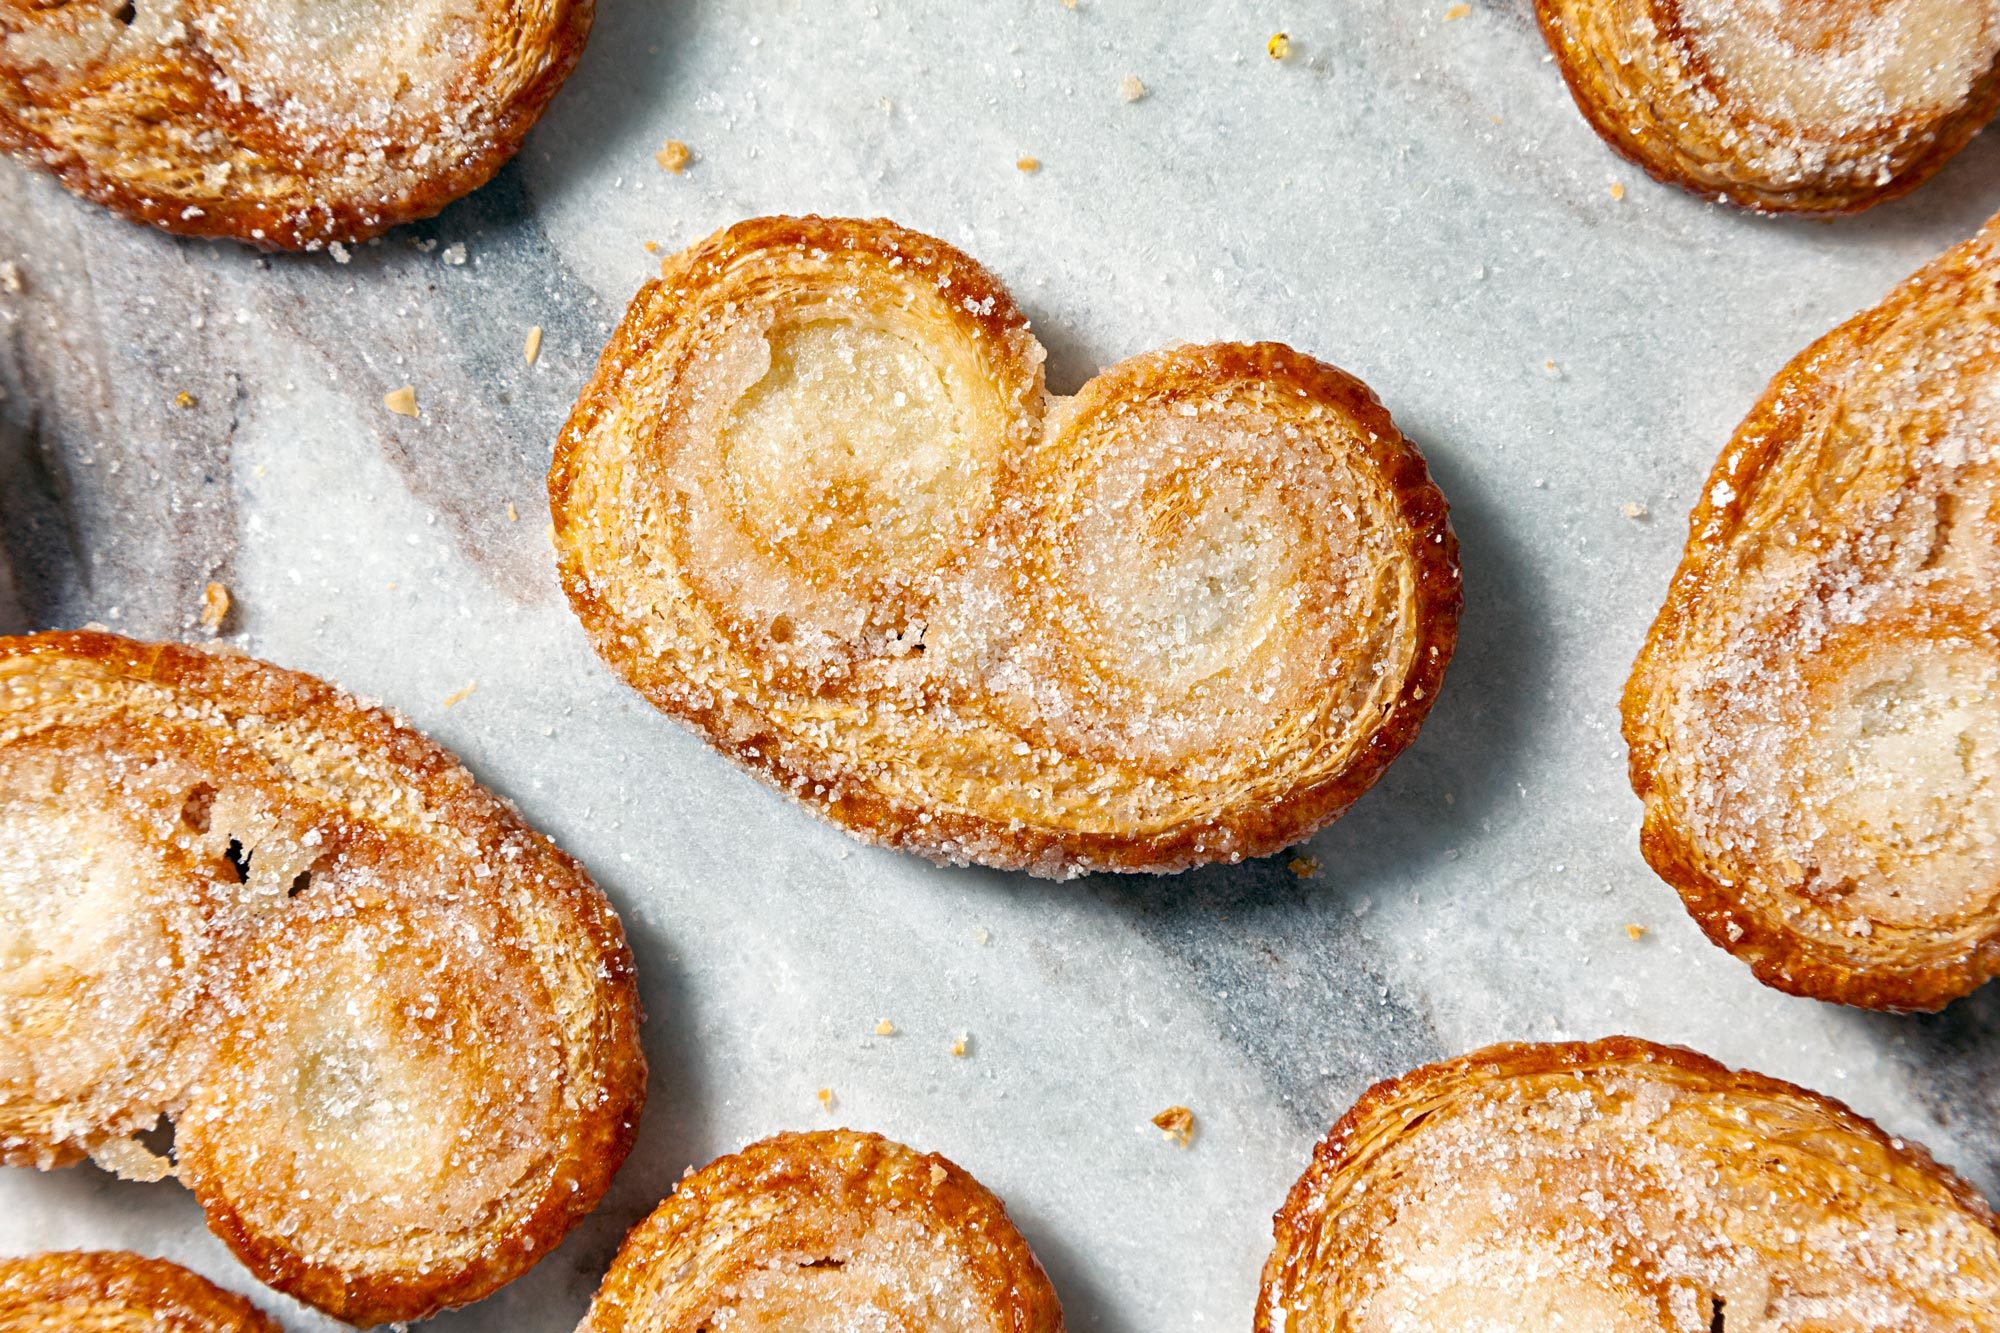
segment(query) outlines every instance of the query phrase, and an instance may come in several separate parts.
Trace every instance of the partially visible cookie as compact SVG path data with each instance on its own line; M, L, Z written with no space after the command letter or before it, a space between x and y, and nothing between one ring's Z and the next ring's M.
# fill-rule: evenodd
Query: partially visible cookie
M1849 213L1900 195L1927 180L1991 118L2000 102L2000 0L1536 0L1541 26L1579 108L1608 144L1656 178L1726 202L1768 212Z
M430 215L486 181L510 158L575 64L591 23L595 0L405 0L397 4L263 0L7 0L0 4L0 148L57 176L73 191L135 220L187 235L235 238L264 248L307 249L367 239L399 223Z
M631 1144L646 1082L630 956L616 915L582 869L426 738L314 678L237 656L90 632L0 640L0 1161L47 1169L89 1157L124 1175L177 1175L196 1192L211 1226L262 1281L352 1324L413 1320L482 1297L530 1267L596 1205ZM139 1139L165 1115L176 1124L172 1163L153 1156Z
M1104 371L1068 400L1046 395L1040 346L998 280L954 247L884 221L766 217L738 223L675 257L634 300L558 441L548 481L562 583L599 653L656 706L693 726L722 751L857 835L931 857L1065 877L1095 870L1162 872L1276 852L1340 815L1412 740L1435 699L1455 642L1461 599L1456 541L1421 456L1362 382L1276 343L1182 347L1135 357Z
M1978 1194L1924 1152L1826 1097L1686 1051L1626 1037L1595 1042L1496 1046L1376 1085L1333 1127L1278 1213L1255 1320L1256 1333L1552 1333L1715 1333L1968 1333L2000 1326L2000 1226Z
M2000 973L2000 217L1823 339L1782 369L1718 458L1691 516L1686 551L1626 688L1623 713L1633 787L1646 806L1640 847L1713 941L1746 960L1765 983L1793 993L1876 1008L1936 1009Z
M999 1200L953 1162L873 1135L846 1131L780 1134L717 1160L682 1180L671 1197L629 1234L578 1333L784 1333L790 1329L921 1330L925 1333L1061 1333L1062 1316L1054 1290Z
M246 1300L173 1263L124 1252L57 1252L0 1261L0 1333L282 1333L281 1327Z

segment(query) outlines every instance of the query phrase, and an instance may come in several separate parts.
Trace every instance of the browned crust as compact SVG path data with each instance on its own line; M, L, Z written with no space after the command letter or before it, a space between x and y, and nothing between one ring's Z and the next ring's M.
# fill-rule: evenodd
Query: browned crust
M703 1281L767 1261L812 1264L833 1240L812 1226L828 1213L861 1225L878 1215L899 1214L920 1219L930 1234L948 1236L964 1258L970 1296L982 1314L999 1315L1011 1333L1060 1333L1063 1323L1059 1300L1037 1260L998 1199L965 1170L940 1154L922 1153L876 1134L845 1130L777 1134L714 1161L680 1181L672 1195L627 1235L579 1333L693 1333L694 1325L662 1322L668 1317L700 1318L703 1312L674 1300L684 1286L693 1288L697 1307ZM794 1225L794 1207L812 1211L812 1221Z
M120 675L229 707L264 724L299 723L329 744L352 746L385 760L439 819L489 855L526 845L548 913L595 963L591 1000L596 1009L587 1062L601 1074L575 1121L545 1191L523 1224L484 1237L484 1249L459 1266L357 1271L302 1254L294 1238L255 1230L238 1212L237 1196L259 1189L258 1181L216 1177L204 1162L184 1155L179 1164L212 1229L262 1281L351 1324L363 1326L419 1319L489 1294L536 1263L597 1205L633 1144L646 1089L646 1063L639 1037L640 1007L630 951L617 915L579 863L525 823L511 806L479 785L454 756L381 708L368 707L316 677L236 655L83 630L0 639L0 659L69 658L102 664ZM200 764L204 755L180 756Z
M1911 126L1889 178L1843 179L1833 172L1798 185L1756 178L1729 146L1730 126L1711 121L1712 109L1695 98L1696 89L1709 83L1705 63L1685 39L1676 0L1534 0L1538 23L1579 111L1602 140L1657 181L1756 212L1831 215L1854 214L1909 193L1936 174L2000 110L2000 59L1977 81L1961 106L1927 130ZM1668 52L1691 76L1685 83L1662 80L1650 85L1634 73L1639 37L1629 15L1643 5L1669 29L1647 54Z
M120 1251L54 1252L0 1261L0 1325L17 1333L103 1330L108 1333L142 1326L160 1333L281 1333L281 1327L247 1300L174 1263Z
M1894 965L1866 959L1862 950L1836 956L1780 918L1750 909L1739 891L1703 855L1673 807L1663 774L1667 761L1667 740L1655 719L1668 663L1713 591L1722 563L1761 481L1780 466L1838 387L1826 371L1850 360L1916 308L1950 312L2000 247L2000 217L1974 237L1950 250L1914 275L1879 304L1823 336L1784 367L1772 381L1718 458L1690 515L1688 540L1665 601L1647 636L1622 696L1622 716L1631 785L1645 806L1640 848L1650 866L1675 889L1709 940L1747 962L1760 982L1788 993L1878 1010L1935 1011L2000 975L2000 918L1959 956L1923 963Z
M184 236L233 239L267 250L318 250L330 244L362 242L404 223L429 217L484 184L510 160L576 65L591 28L596 0L489 0L488 39L497 58L528 66L498 105L488 105L478 82L491 68L463 72L473 86L447 89L447 113L402 124L371 138L334 122L304 130L278 124L219 84L216 64L198 45L155 61L134 59L97 71L53 96L38 92L27 70L10 65L0 40L0 151L56 177L68 190L131 220ZM425 167L408 177L387 171L362 185L338 182L330 167L385 149L398 159L425 145L442 147ZM263 197L181 183L219 161L264 181ZM205 130L221 130L237 147L220 158L200 155L186 144ZM60 7L0 8L0 39L16 26L31 27L37 10ZM90 159L70 139L117 144L111 165Z
M1439 1100L1455 1089L1566 1071L1656 1067L1672 1071L1683 1079L1718 1091L1800 1101L1827 1114L1845 1130L1870 1141L1893 1162L1940 1185L1969 1219L2000 1236L2000 1222L1976 1190L1954 1172L1938 1163L1923 1146L1889 1134L1835 1098L1751 1071L1738 1071L1691 1049L1621 1035L1593 1041L1497 1044L1380 1081L1368 1089L1315 1147L1308 1165L1273 1218L1274 1248L1264 1267L1254 1325L1255 1333L1283 1333L1271 1322L1271 1312L1285 1289L1288 1269L1309 1253L1325 1219L1326 1182L1357 1163L1357 1145L1378 1141L1377 1120L1393 1123L1400 1107ZM1426 1117L1418 1115L1401 1127L1401 1134L1413 1133Z
M1170 873L1209 861L1267 855L1306 838L1347 810L1414 738L1436 697L1456 642L1462 599L1457 543L1444 498L1431 481L1425 462L1366 385L1345 372L1276 343L1184 347L1131 358L1086 383L1061 434L1076 432L1093 417L1139 399L1188 399L1246 381L1269 387L1272 395L1330 409L1366 438L1366 461L1390 496L1389 520L1402 528L1404 554L1415 570L1412 665L1367 743L1344 768L1268 802L1149 835L1047 829L904 803L860 782L825 784L789 764L783 740L761 712L717 693L697 699L643 660L630 627L594 591L574 534L576 490L588 440L631 394L677 319L681 288L697 286L745 254L768 248L799 247L924 257L967 294L964 319L997 346L1026 340L1026 324L997 278L947 244L889 223L807 217L753 219L731 226L668 262L666 278L646 285L635 297L558 439L548 481L561 583L599 654L660 710L695 728L714 748L856 836L944 863L976 863L1057 878L1088 872Z

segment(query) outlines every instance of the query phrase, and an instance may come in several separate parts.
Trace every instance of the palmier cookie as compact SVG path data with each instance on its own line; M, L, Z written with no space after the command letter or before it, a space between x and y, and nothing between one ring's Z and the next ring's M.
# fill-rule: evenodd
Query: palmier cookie
M0 1333L282 1333L282 1328L246 1300L173 1263L124 1252L61 1252L0 1260Z
M859 836L930 856L1061 877L1093 870L1162 871L1268 853L1304 837L1342 813L1412 738L1434 698L1455 640L1460 598L1456 543L1422 460L1363 384L1277 344L1182 347L1113 366L1065 401L1044 393L1041 349L998 280L949 245L882 221L770 218L739 223L673 258L634 300L558 441L549 486L562 582L599 652L656 706L696 727L713 745Z
M1059 1302L1044 1273L998 1199L954 1163L871 1134L842 1131L778 1134L684 1177L673 1194L629 1234L578 1333L685 1333L873 1329L953 1333L1061 1333Z
M0 1161L48 1169L89 1155L126 1175L177 1175L194 1190L212 1227L261 1280L352 1324L410 1320L481 1297L527 1269L596 1204L629 1147L645 1089L635 986L619 920L584 872L430 741L313 678L233 655L80 632L0 641ZM155 1158L134 1137L167 1115L175 1120L174 1164Z
M132 219L186 235L230 237L268 249L307 249L366 239L402 222L428 216L485 182L513 155L577 60L590 25L595 0L406 0L397 4L254 0L14 0L0 4L0 148L59 177L69 189Z
M1615 1037L1594 1043L1496 1046L1376 1085L1333 1127L1278 1213L1255 1320L1256 1333L1655 1333L1959 1333L1992 1328L2000 1305L2000 1229L1978 1194L1916 1145L1894 1138L1834 1100L1676 1048Z
M2000 102L2000 0L1536 0L1543 33L1584 116L1611 146L1657 179L1737 205L1769 212L1851 213L1910 191L1930 177L1991 118Z
M1633 784L1646 806L1641 848L1714 942L1746 959L1765 983L1795 993L1877 1008L1935 1009L2000 972L2000 363L2000 218L1866 312L1823 338L1782 370L1721 455L1693 512L1686 552L1626 689L1623 715Z

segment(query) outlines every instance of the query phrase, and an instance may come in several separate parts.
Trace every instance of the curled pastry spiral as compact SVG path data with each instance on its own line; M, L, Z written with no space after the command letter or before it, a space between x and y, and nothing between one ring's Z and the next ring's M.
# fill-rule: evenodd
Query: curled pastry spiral
M487 181L516 150L576 62L591 23L595 0L418 0L392 5L296 0L0 0L0 148L59 177L69 189L130 218L186 235L231 237L266 248L306 249L366 239L404 221L425 217Z
M676 257L635 299L559 440L549 482L562 582L599 652L657 707L694 725L717 747L856 834L931 856L1063 876L1093 870L1160 871L1266 853L1304 837L1345 810L1412 738L1434 698L1455 640L1460 598L1455 538L1421 459L1363 384L1277 344L1177 348L1110 368L1067 401L1044 394L1041 350L1004 290L971 259L936 240L881 222L772 218L739 223Z
M1062 1315L1054 1290L998 1199L955 1164L870 1134L831 1131L778 1135L721 1158L679 1182L674 1194L629 1234L578 1333L705 1333L709 1330L892 1330L896 1333L1061 1333Z
M527 1269L596 1204L629 1147L645 1089L636 993L620 922L583 871L428 740L312 678L244 658L85 632L0 640L0 1161L48 1168L90 1157L146 1179L175 1172L196 1192L211 1226L264 1282L354 1324L413 1319L481 1297ZM134 1140L166 1114L176 1121L172 1166Z
M1715 942L1745 958L1765 983L1800 994L1879 1008L1938 1008L2000 972L2000 408L2000 217L1867 312L1827 335L1781 371L1718 461L1691 519L1687 550L1627 687L1623 711L1633 786L1646 804L1642 850Z
M49 1252L24 1258L0 1259L0 1329L10 1333L206 1333L283 1333L279 1325L240 1297L171 1262L124 1252Z
M1989 1326L2000 1301L2000 1228L1975 1191L1916 1146L1892 1137L1834 1100L1754 1073L1736 1072L1693 1052L1626 1037L1587 1043L1494 1046L1372 1087L1328 1134L1275 1218L1276 1245L1265 1268L1255 1325L1258 1333L1428 1333L1432 1330L1575 1329L1601 1333L1702 1333L1738 1327L1777 1333L1955 1333Z
M1742 206L1770 212L1847 213L1901 195L1927 180L1991 118L2000 102L2000 0L1536 0L1541 26L1580 110L1611 146L1657 179Z

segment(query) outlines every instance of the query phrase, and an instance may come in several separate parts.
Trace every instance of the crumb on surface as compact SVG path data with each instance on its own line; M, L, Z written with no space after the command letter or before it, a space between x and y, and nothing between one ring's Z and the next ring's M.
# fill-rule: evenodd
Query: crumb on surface
M1018 158L1015 164L1017 169L1024 173L1034 173L1040 170L1041 164L1038 158L1029 155L1025 155Z
M1629 939L1637 942L1647 934L1647 927L1637 924L1628 924L1623 928Z
M1645 505L1637 502L1627 502L1621 506L1620 512L1627 518L1636 520L1646 517L1649 511Z
M209 581L203 591L199 622L203 630L211 635L219 633L229 614L232 603L231 595L225 585L216 581Z
M950 1054L959 1058L968 1057L969 1051L970 1036L969 1031L960 1033L950 1046Z
M1273 60L1282 61L1290 56L1293 45L1288 34L1284 32L1276 32L1268 40L1266 46L1267 55Z
M541 325L533 325L527 333L523 350L524 362L531 366L537 362L542 344L544 331Z
M834 1091L829 1087L821 1087L816 1094L816 1099L823 1108L830 1111L834 1105Z
M519 518L518 512L514 502L509 501L506 506L506 513L507 517L510 522L517 522Z
M656 254L660 252L660 244L655 240L646 240L643 244L643 248L649 253Z
M1173 1105L1152 1116L1151 1123L1161 1131L1164 1137L1175 1142L1178 1147L1187 1148L1193 1136L1195 1120L1194 1115L1187 1106Z
M992 938L992 931L987 926L979 926L974 933L974 941L982 946L989 944Z
M1307 855L1300 855L1292 858L1287 862L1287 869L1295 876L1301 879L1308 879L1317 876L1322 868L1317 858Z
M694 158L692 151L685 142L669 138L655 154L655 160L661 169L676 175L683 174Z
M1610 196L1614 202L1623 200L1626 196L1626 187L1622 182L1614 181L1609 185L1608 189Z
M897 1029L893 1022L885 1018L878 1021L874 1028L874 1035L885 1037L896 1035Z
M1557 362L1552 358L1545 360L1542 367L1545 373L1552 377L1559 377L1561 372Z
M463 266L467 261L467 248L463 242L454 242L444 248L440 256L443 262L450 266Z
M181 390L175 396L173 401L175 406L182 409L191 409L197 406L198 400L189 391Z
M18 264L12 261L0 262L0 290L10 294L18 294L24 290L24 282L22 272Z
M454 707L468 698L476 691L477 681L468 683L460 689L445 697L442 704L447 708Z
M407 385L391 391L383 397L383 404L390 412L409 418L420 418L420 413L414 386Z
M1120 80L1119 91L1122 102L1134 103L1144 99L1149 91L1146 86L1135 74L1127 74Z
M1443 20L1449 22L1460 20L1469 17L1473 11L1469 3L1454 3L1444 11Z

